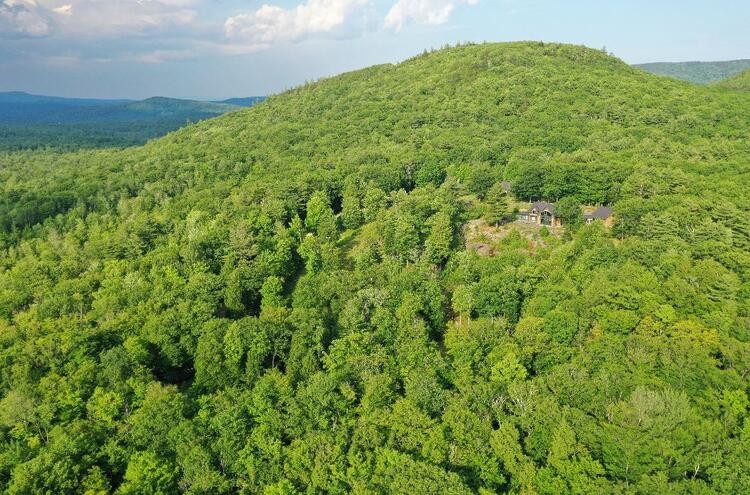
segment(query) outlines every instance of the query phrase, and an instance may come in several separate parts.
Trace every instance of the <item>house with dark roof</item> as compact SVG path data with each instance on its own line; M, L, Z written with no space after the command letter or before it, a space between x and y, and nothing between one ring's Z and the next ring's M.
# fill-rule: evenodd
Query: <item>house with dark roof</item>
M597 220L604 222L604 224L608 226L612 226L613 220L613 210L609 207L602 206L593 211L594 212L584 214L584 220L586 224L590 224Z
M561 220L555 216L555 204L542 201L531 203L529 210L519 212L517 216L517 220L524 223L555 227L561 226Z

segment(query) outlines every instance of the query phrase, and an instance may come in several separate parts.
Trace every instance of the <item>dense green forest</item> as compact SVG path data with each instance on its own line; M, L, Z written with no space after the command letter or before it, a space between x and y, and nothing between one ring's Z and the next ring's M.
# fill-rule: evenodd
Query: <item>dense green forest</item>
M634 65L637 67L651 73L672 77L699 84L707 84L719 81L733 76L743 71L750 69L750 59L713 62L660 62Z
M0 492L8 494L295 494L300 493L411 494L750 494L750 296L750 94L653 76L596 50L559 44L513 43L459 46L305 85L251 108L193 125L139 148L61 153L30 151L0 154ZM567 222L564 229L527 231L508 221L514 202L541 198L556 201ZM580 225L581 205L613 204L616 223ZM471 249L465 224L478 221L493 248L489 254ZM511 198L498 183L504 179L514 184Z
M57 151L75 151L83 149L136 146L145 144L149 140L161 137L175 130L203 119L214 117L221 114L168 117L152 120L146 119L121 122L93 123L24 123L0 124L0 152L5 151L39 150L50 149Z
M0 92L0 151L11 151L46 148L73 151L84 148L124 147L144 144L150 139L160 137L187 124L214 117L259 103L264 97L237 98L220 102L209 102L159 97L155 97L140 101L65 98L34 95L21 92Z

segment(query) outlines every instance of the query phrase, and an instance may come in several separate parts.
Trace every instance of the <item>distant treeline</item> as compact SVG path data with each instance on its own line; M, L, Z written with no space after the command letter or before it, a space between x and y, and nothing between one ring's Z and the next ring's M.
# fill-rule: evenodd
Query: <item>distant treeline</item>
M666 62L650 63L637 65L635 66L653 74L668 76L699 84L708 84L726 79L746 70L750 69L750 59L739 60L715 62L676 62L674 63Z
M208 102L157 97L141 101L115 100L73 99L31 95L24 93L0 93L0 150L12 151L16 150L48 148L71 150L84 148L123 147L143 144L150 139L162 136L187 124L200 121L260 103L265 97L236 98L219 102Z

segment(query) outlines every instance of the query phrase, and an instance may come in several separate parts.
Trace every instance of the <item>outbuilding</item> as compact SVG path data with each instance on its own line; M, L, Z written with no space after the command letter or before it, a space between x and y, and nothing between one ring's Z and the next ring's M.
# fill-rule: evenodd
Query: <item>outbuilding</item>
M601 206L594 211L590 213L584 214L584 219L585 223L589 224L594 222L598 220L604 222L604 224L611 227L613 222L613 217L612 219L613 211L611 207Z

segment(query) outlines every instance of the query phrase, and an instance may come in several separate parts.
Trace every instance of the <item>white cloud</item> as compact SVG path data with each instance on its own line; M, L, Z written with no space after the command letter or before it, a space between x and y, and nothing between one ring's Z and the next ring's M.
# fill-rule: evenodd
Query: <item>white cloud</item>
M69 16L72 15L72 11L73 5L71 4L67 4L56 8L53 8L52 11L58 14L63 15Z
M219 0L0 0L0 58L53 60L57 63L73 64L77 61L135 61L143 63L159 63L217 54L247 54L285 43L292 43L315 37L334 38L353 38L371 30L386 28L397 31L411 23L438 24L445 23L459 5L473 5L479 0L294 0L269 0L258 8L226 13L228 6L218 8ZM377 7L382 1L391 7L384 21Z
M44 13L40 8L35 0L0 0L0 36L11 36L15 37L20 36L37 37L47 35L50 30L50 24Z
M193 7L202 0L65 0L0 0L0 36L5 35L17 36L22 35L36 37L58 35L66 36L75 35L110 37L186 25L195 22L197 15Z
M456 7L462 4L471 5L476 5L479 0L399 0L392 6L385 19L385 27L399 31L406 25L412 23L433 25L437 25L445 23L453 13Z
M228 48L231 52L254 51L269 47L280 42L297 41L309 36L325 34L339 34L345 31L350 24L363 19L365 7L369 6L369 0L307 0L303 3L290 9L265 4L255 11L236 15L228 18L225 23L224 28L226 37L232 43Z
M142 33L148 31L169 29L178 26L190 26L197 18L197 13L192 7L195 2L187 0L122 0L118 1L84 0L68 0L68 4L57 6L54 10L59 13L67 14L56 19L56 27L64 33L91 36L113 36ZM61 13L59 9L64 9Z
M164 50L159 49L146 53L134 55L127 60L131 60L149 64L156 64L168 61L191 59L196 53L196 49L186 49Z
M210 0L0 0L0 61L21 60L56 66L70 66L85 62L105 63L112 62L158 63L170 60L180 60L208 53L216 53L222 49L210 46L223 37L222 20L208 22L199 15Z

